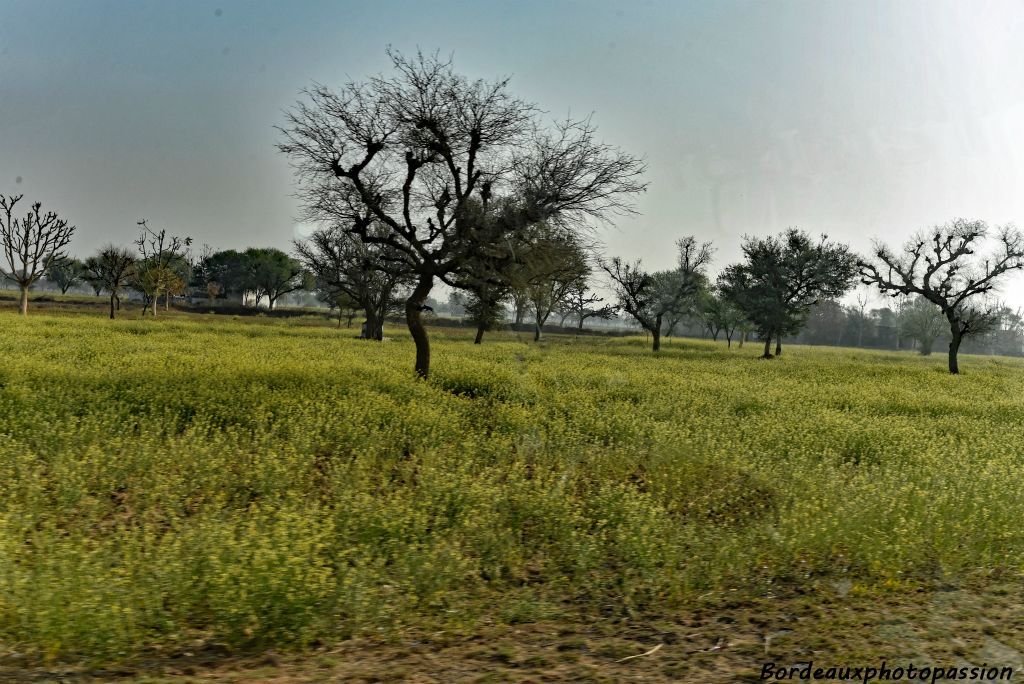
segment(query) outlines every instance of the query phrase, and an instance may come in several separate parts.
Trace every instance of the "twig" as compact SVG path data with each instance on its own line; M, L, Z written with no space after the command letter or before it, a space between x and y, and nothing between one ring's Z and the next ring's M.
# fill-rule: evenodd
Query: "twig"
M647 651L643 653L626 657L625 657L614 662L621 663L632 659L650 655L653 654L662 648L663 644L659 643L658 645Z

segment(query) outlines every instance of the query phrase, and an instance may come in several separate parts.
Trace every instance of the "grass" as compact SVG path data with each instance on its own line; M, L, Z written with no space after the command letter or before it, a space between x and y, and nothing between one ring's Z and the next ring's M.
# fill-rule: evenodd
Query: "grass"
M270 648L311 652L343 641L399 644L417 634L469 635L570 621L664 620L688 610L726 613L741 603L834 594L900 606L925 588L963 585L982 594L1018 581L1024 555L1024 501L1016 490L1024 471L1019 454L1024 364L1010 359L965 357L962 377L945 375L941 360L878 352L790 347L779 360L759 361L756 348L677 340L654 356L641 339L553 339L538 345L500 334L475 347L468 332L435 331L433 376L428 383L411 379L412 342L397 329L384 344L365 343L314 319L240 321L210 315L107 322L98 316L41 313L24 320L3 311L0 327L0 648L27 664L82 663L101 668L210 647L235 654ZM606 633L607 662L629 650ZM493 658L553 658L508 649Z

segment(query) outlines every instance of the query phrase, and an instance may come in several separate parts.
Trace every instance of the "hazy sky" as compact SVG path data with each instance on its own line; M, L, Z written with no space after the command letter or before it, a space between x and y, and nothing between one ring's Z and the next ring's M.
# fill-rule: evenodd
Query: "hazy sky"
M472 77L512 76L512 90L556 116L593 114L604 139L648 160L650 189L638 202L641 213L601 232L609 254L642 258L654 268L671 266L675 238L692 233L717 245L715 270L738 258L741 235L773 233L792 225L867 249L873 236L899 244L915 230L958 216L1024 225L1024 3L867 0L787 2L568 2L136 2L0 0L0 194L24 193L59 211L79 227L73 250L84 257L105 241L128 242L136 236L138 218L220 249L269 245L287 248L298 231L291 170L275 146L283 112L312 81L336 84L386 69L385 46L452 52L458 69ZM1024 279L1018 278L1004 292L1011 304L1024 307Z

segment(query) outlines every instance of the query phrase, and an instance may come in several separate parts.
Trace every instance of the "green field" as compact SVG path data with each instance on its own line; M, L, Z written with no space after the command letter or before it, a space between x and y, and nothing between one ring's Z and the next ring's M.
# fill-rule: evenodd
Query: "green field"
M0 323L0 653L18 652L28 665L81 662L98 667L194 649L197 642L237 653L262 649L311 649L352 638L394 644L411 634L469 634L511 626L594 619L658 619L684 611L729 611L741 603L820 592L899 605L937 584L989 588L1016 581L1024 563L1023 362L1002 358L964 357L962 377L947 374L943 357L789 346L776 361L757 360L758 348L674 339L656 356L641 338L552 338L540 344L502 332L474 347L469 332L435 330L431 380L412 379L413 344L399 328L383 343L363 342L317 318L237 320L213 315L130 320L36 312L26 320L3 311Z

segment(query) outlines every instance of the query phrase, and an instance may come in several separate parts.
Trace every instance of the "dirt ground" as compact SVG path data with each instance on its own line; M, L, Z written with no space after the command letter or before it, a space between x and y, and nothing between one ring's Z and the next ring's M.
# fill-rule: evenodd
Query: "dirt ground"
M1024 681L1024 605L1019 584L991 585L982 590L950 585L923 590L869 593L838 583L816 595L767 598L675 615L626 619L568 620L479 628L471 635L436 633L390 643L354 640L300 654L271 652L234 654L208 647L166 658L138 660L120 668L98 671L69 666L44 668L19 667L15 653L0 657L0 682L95 684L102 682L138 682L169 684L257 683L262 684L408 682L416 684L462 682L713 682L759 681L765 663L791 667L813 661L814 667L908 667L1013 667L1013 681Z

